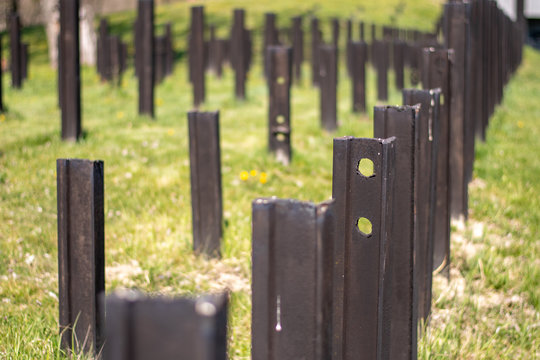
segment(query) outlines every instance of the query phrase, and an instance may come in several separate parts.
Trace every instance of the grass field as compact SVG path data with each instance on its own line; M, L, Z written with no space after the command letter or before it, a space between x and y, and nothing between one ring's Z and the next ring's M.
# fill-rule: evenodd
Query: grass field
M174 75L156 88L156 121L137 116L137 83L130 69L118 88L100 82L93 68L82 68L84 139L77 144L61 143L56 93L56 74L46 62L45 38L42 28L30 28L22 36L31 43L30 78L19 92L9 88L9 75L4 75L4 99L9 110L0 116L0 335L0 359L63 359L59 348L57 322L56 158L100 159L105 161L106 291L132 286L151 293L191 295L228 288L232 290L229 339L230 359L250 359L250 306L251 200L261 196L275 196L320 202L331 197L332 137L347 135L366 137L372 136L372 116L351 114L350 87L342 65L339 87L339 130L332 134L320 130L318 114L318 92L310 86L308 64L304 66L304 83L292 90L292 140L294 155L290 167L281 166L266 150L267 92L257 57L247 85L248 100L241 102L234 100L233 75L228 69L221 81L208 74L206 110L220 109L224 211L223 259L217 261L194 256L191 250L191 213L186 113L191 107L191 89L187 82L185 60L180 54ZM487 142L477 146L474 179L470 187L470 219L466 226L453 228L451 282L436 277L432 320L419 344L420 359L530 359L540 357L540 264L538 235L540 222L540 53L526 48L523 65L507 87L504 100L491 120ZM302 1L252 1L205 1L208 20L222 25L224 35L233 6L246 6L248 13L247 24L260 31L264 11L277 11L282 26L292 14L315 12L325 18L337 16L429 29L440 13L440 1ZM173 21L178 49L184 50L189 3L180 2L157 8L157 24ZM134 13L122 13L111 16L111 29L130 41ZM368 109L376 104L374 72L368 71ZM401 103L401 95L393 89L389 104ZM255 171L245 182L239 178L241 171ZM260 173L267 173L267 183L260 182Z

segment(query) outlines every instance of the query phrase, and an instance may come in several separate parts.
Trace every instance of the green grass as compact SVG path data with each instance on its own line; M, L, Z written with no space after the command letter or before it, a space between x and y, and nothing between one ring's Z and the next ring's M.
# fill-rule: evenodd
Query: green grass
M234 100L233 75L228 68L222 81L207 75L207 110L220 109L224 208L223 260L208 260L191 254L191 216L186 112L191 108L191 87L187 84L185 60L180 56L174 75L156 88L156 121L137 116L137 83L130 69L119 87L101 84L93 68L82 68L84 139L77 144L61 143L56 94L56 74L47 63L43 29L36 27L25 30L23 38L31 43L30 78L19 92L9 88L9 75L4 74L4 99L9 109L0 119L0 335L0 359L60 359L57 331L56 190L55 159L66 157L105 160L106 270L106 291L121 287L135 287L155 293L190 295L231 288L230 334L230 359L248 359L250 355L250 284L251 200L264 196L288 197L319 202L331 197L332 138L345 135L372 136L372 116L351 114L350 89L343 65L339 85L339 131L330 134L320 129L318 114L318 92L309 85L310 68L305 63L303 84L292 89L292 141L294 153L291 166L281 166L266 151L267 90L261 74L258 55L248 81L246 102ZM471 217L467 228L454 232L451 283L436 279L433 318L424 338L419 341L419 352L421 359L478 358L533 359L539 353L539 267L538 240L540 217L540 144L537 140L540 132L540 54L527 48L524 64L507 88L504 101L492 118L487 143L478 145L474 180L470 190ZM303 1L253 1L205 1L208 22L215 22L228 29L233 7L246 6L249 25L260 31L264 11L277 11L280 24L286 26L289 16L314 10L325 20L335 15L428 30L439 15L441 1ZM177 47L184 51L189 3L181 2L157 9L157 24L173 21ZM112 30L131 40L132 11L111 16ZM376 104L374 73L368 69L368 109ZM241 182L239 173L252 170L268 173L268 183L261 184L257 175ZM390 104L400 103L401 95L391 87Z

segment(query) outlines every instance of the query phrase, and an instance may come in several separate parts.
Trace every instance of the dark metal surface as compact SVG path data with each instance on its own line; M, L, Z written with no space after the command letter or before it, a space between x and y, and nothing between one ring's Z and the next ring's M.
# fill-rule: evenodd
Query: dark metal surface
M418 128L417 123L419 107L405 106L401 107L374 107L374 137L386 138L395 135L395 167L393 213L396 214L393 221L389 247L391 268L388 281L391 281L391 295L385 304L390 309L385 315L383 322L390 325L390 331L389 336L383 338L382 348L389 351L389 360L417 359L417 301L415 283L414 251L415 227L415 208L414 203L415 195L414 172L418 146Z
M320 82L319 75L320 69L319 48L321 43L321 39L319 27L319 19L314 16L311 20L311 55L312 77L312 86L319 86L319 80Z
M98 30L97 47L97 67L102 81L106 81L110 80L110 60L109 41L106 40L109 38L108 22L105 18L101 18Z
M353 112L366 112L366 66L368 46L365 42L361 41L359 42L351 42L350 46L352 85L352 96Z
M393 211L395 139L362 139L350 137L334 138L333 173L332 195L335 200L336 228L334 251L333 338L333 360L388 359L389 345L384 346L384 339L388 339L390 330L388 316L391 293L390 272L392 263L389 248L393 239L392 225ZM358 170L362 160L369 159L373 164L373 174L363 174ZM359 229L358 223L362 217L371 222L371 234L365 234Z
M452 64L450 60L452 56L453 50L427 48L423 50L422 73L422 84L425 89L437 88L441 89L439 119L439 134L437 156L437 171L435 216L434 231L433 258L433 269L438 272L448 268L450 259L450 219L449 196L449 127L451 96L450 85L450 68Z
M389 50L389 43L385 40L377 40L372 44L373 54L373 58L372 60L376 69L377 75L377 99L384 101L388 99L388 79L389 59L390 55Z
M80 69L79 56L79 0L60 0L60 37L62 53L62 61L58 63L63 66L59 70L62 74L61 76L62 86L61 118L62 140L75 141L82 135L81 119Z
M302 16L297 16L292 19L293 24L292 29L292 41L293 55L292 53L293 61L294 79L296 83L300 84L302 77L302 64L304 60L304 35L302 25Z
M21 43L21 57L20 61L21 75L22 80L27 80L28 76L28 63L29 57L28 59L29 53L29 44L27 43Z
M107 339L104 350L104 360L167 360L174 359L197 360L227 360L227 316L228 298L227 294L205 296L196 299L180 298L150 297L132 292L114 294L107 297L105 302L106 318L106 335Z
M11 59L10 63L11 75L11 83L13 88L21 88L22 84L21 63L21 53L20 30L21 25L20 22L20 17L18 13L14 12L9 15L9 23L10 45L10 53Z
M195 252L202 253L212 256L219 256L222 233L222 202L221 169L219 131L219 112L200 112L190 111L188 115L191 188L193 234L193 245Z
M204 28L205 24L204 15L204 6L193 6L191 9L191 21L189 58L191 69L191 80L193 87L193 103L195 108L199 107L205 100L205 91L204 44Z
M406 43L400 40L393 40L393 65L395 76L395 85L398 90L404 89L404 67L405 63L404 62Z
M248 46L247 31L244 24L245 20L245 11L242 9L234 9L234 20L231 35L231 56L232 66L235 72L235 90L236 98L241 100L245 98L245 85L249 60L249 53Z
M466 118L466 77L467 73L466 54L466 48L467 44L466 39L467 34L466 13L467 6L463 3L456 2L446 3L444 8L445 34L446 47L454 50L453 61L453 65L451 68L451 94L449 131L450 135L449 149L450 159L449 167L450 185L450 209L452 218L466 217L467 213L467 184L465 172L465 144Z
M417 122L418 130L418 148L416 152L417 156L415 160L415 188L419 190L415 192L416 231L415 244L416 288L418 292L418 318L427 321L431 307L431 297L433 262L434 226L436 204L437 162L437 155L439 135L439 121L440 89L427 90L411 89L404 89L403 94L403 105L410 105L421 104Z
M290 91L292 80L292 48L284 46L271 46L267 47L268 71L267 77L269 92L269 102L268 137L269 151L275 153L277 160L285 165L289 165L291 158L291 137L290 114Z
M174 49L172 29L172 23L168 22L165 26L165 35L164 33L166 44L166 50L165 71L167 76L172 74L174 69L174 55L175 57Z
M104 207L103 162L74 159L57 159L58 246L59 312L59 323L62 348L69 351L74 346L74 351L82 350L88 353L95 353L103 343L101 321L99 317L99 309L98 297L105 289L104 219Z
M267 48L270 46L279 45L278 32L276 26L276 13L265 13L265 17L263 39L262 56L264 73L265 77L268 77L268 56Z
M337 129L337 76L338 72L337 53L337 47L330 45L322 45L319 49L319 58L320 62L319 67L320 107L321 124L324 129L331 131Z
M331 358L332 306L332 249L334 238L334 205L332 201L317 205L298 201L272 198L254 200L253 205L252 284L252 360L289 360L306 359L323 360Z
M154 117L154 74L155 68L153 52L154 46L154 0L138 0L139 41L137 50L140 63L139 84L139 114Z
M0 112L4 112L3 93L3 81L2 79L3 75L3 71L0 71ZM2 48L3 34L0 33L0 61L1 63L2 55Z

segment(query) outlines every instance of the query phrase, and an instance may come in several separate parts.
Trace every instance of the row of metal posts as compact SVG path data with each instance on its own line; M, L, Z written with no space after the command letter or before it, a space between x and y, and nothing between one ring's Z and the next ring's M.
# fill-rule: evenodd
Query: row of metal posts
M431 301L431 278L433 268L449 265L449 224L452 205L453 161L465 152L451 156L456 147L466 149L466 106L471 92L466 77L473 60L469 47L457 46L470 42L475 30L465 31L467 22L479 30L475 21L502 26L508 21L495 6L480 18L465 17L474 6L493 6L491 1L478 0L471 3L450 3L445 6L444 28L448 44L455 44L453 49L423 48L420 70L424 90L404 90L402 107L374 107L374 139L334 138L332 200L318 205L291 200L261 199L253 201L252 287L252 359L295 359L308 354L315 359L416 359L418 319L428 320ZM99 299L105 288L103 163L99 161L75 160L57 160L60 327L63 347L70 350L75 343L89 352L97 352L104 342L104 326L107 334L106 359L143 359L142 353L160 359L184 355L191 359L224 359L226 355L226 296L187 301L174 299L150 299L134 293L109 298L104 302ZM219 129L219 114L191 112L189 116L189 127L194 239L194 249L201 254L219 255L222 222ZM476 85L482 94L493 94L486 108L488 115L502 96L502 88L521 60L522 45L516 46L512 40L522 38L521 28L514 23L507 23L509 34L499 37L485 34L478 40L491 59L485 70L495 78ZM279 127L278 117L287 115L287 93L291 80L291 50L271 46L268 50L269 79L275 80L276 118ZM508 55L502 55L500 49L509 49ZM467 168L463 159L463 175Z

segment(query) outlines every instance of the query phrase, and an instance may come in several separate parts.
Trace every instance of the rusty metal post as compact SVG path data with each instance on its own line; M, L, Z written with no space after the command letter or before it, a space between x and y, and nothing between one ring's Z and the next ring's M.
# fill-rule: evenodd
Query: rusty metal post
M252 287L252 360L297 359L323 360L331 358L332 310L332 258L335 224L333 201L322 203L318 205L294 200L273 199L258 199L253 202Z
M62 99L61 119L62 125L62 139L69 141L77 141L82 134L81 123L81 105L80 82L79 43L79 0L60 0L60 37L62 53L61 69L62 73L61 77L63 94Z
M292 30L293 65L294 75L294 79L297 84L301 84L302 74L302 64L304 60L304 36L302 26L302 16L297 16L292 19L293 23Z
M219 112L203 112L189 111L188 116L190 165L193 236L193 245L195 252L202 253L212 256L220 256L220 251L222 232L222 201L221 168L219 132Z
M395 136L395 168L393 213L394 213L392 229L389 238L391 239L389 249L392 268L388 279L391 283L392 294L386 305L390 308L387 318L383 319L384 324L390 324L390 330L388 336L383 338L382 348L389 352L388 359L396 360L405 359L417 359L417 303L415 281L416 276L414 264L415 226L415 195L414 172L418 146L418 130L417 121L419 108L416 106L388 107L374 107L374 136L381 138Z
M406 43L400 40L396 39L393 43L393 61L395 76L395 85L398 90L404 89L404 60Z
M352 91L352 96L353 112L365 112L366 110L366 68L367 54L368 48L366 43L362 41L358 42L352 42L350 46L351 55L351 59Z
M292 48L283 46L270 46L267 48L268 70L269 104L269 118L268 122L269 130L268 135L269 151L275 153L277 160L285 165L289 164L291 160L291 138L290 115L290 91L292 80Z
M403 105L410 105L421 104L417 123L419 136L417 153L418 157L415 161L415 188L423 190L415 192L416 218L415 258L416 276L416 288L418 292L418 318L427 321L431 307L431 298L433 263L434 226L436 204L437 162L437 157L439 134L439 123L440 89L427 90L411 89L404 89L403 94Z
M321 122L322 127L328 131L332 131L337 129L337 75L338 71L337 56L337 47L330 45L321 45L319 54L320 62L319 66L320 68L319 75Z
M321 42L319 26L319 22L318 18L314 17L311 20L311 54L312 76L312 86L319 86L320 59L319 58L319 49Z
M191 18L190 47L189 51L191 70L191 79L193 87L193 103L196 108L200 106L205 101L205 79L204 56L204 6L193 6L191 9Z
M103 343L101 320L99 316L100 308L98 297L105 289L104 217L104 201L103 162L75 159L57 159L58 246L59 312L59 324L62 348L68 351L96 353Z
M264 34L262 53L263 64L264 76L268 78L268 61L267 54L268 56L267 48L270 46L279 45L278 36L278 32L276 26L276 13L265 13Z
M454 50L453 64L452 69L451 84L450 125L449 131L450 135L449 151L450 157L449 171L450 179L450 208L452 218L466 217L468 204L465 155L466 148L465 143L465 133L467 125L466 99L467 93L466 87L467 81L466 77L467 73L466 52L467 21L466 16L467 5L463 3L453 2L445 4L444 10L445 24L445 33L446 47Z
M155 68L153 52L154 48L154 0L139 0L139 11L138 16L140 39L138 43L138 52L140 64L139 85L139 114L154 117L154 74Z
M235 90L236 98L241 100L245 99L245 86L249 56L247 55L248 51L247 45L247 35L244 23L245 19L245 11L242 9L234 9L234 20L231 38L231 58L234 70L235 70Z
M348 360L387 359L388 347L383 347L383 339L389 337L388 306L392 290L389 276L392 263L389 250L392 242L395 238L391 238L393 213L395 139L363 139L350 137L334 138L332 195L335 201L336 226L334 252L333 321L333 359Z
M449 133L451 108L450 110L451 99L450 78L453 54L453 50L425 48L423 52L422 69L422 84L425 89L441 88L439 119L439 137L437 155L437 166L436 201L434 231L433 260L433 271L448 273L450 257L450 208L449 197L450 193L449 180Z
M106 313L106 331L107 341L104 348L104 360L145 360L149 359L158 360L180 359L199 360L227 360L227 320L228 294L223 294L203 296L196 299L184 298L150 297L131 291L123 293L116 293L107 297L105 301Z
M12 87L17 89L21 88L22 84L21 63L21 54L20 31L20 17L18 13L15 12L10 14L9 19L10 43L10 50L11 60L10 64L11 72L12 83Z

